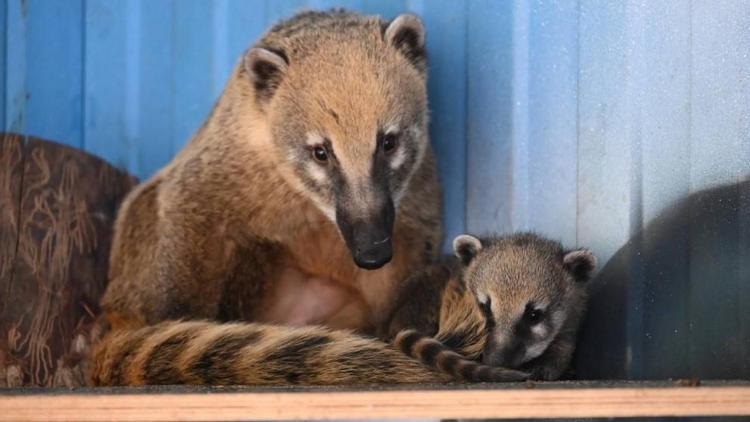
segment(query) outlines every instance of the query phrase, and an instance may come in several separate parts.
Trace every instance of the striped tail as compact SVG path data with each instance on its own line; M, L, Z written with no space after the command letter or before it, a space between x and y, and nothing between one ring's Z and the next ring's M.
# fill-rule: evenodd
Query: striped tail
M345 331L331 330L319 327L286 327L261 324L225 324L196 321L183 322L173 321L136 329L117 330L108 334L95 346L89 378L94 385L148 385L181 384L216 385L349 385L446 382L450 380L447 375L435 371L395 349L389 344Z
M442 373L449 375L455 379L470 382L504 382L523 381L529 378L531 374L511 369L485 365L469 359L455 352L434 338L420 333L415 330L404 330L399 332L394 341L394 346L407 355Z

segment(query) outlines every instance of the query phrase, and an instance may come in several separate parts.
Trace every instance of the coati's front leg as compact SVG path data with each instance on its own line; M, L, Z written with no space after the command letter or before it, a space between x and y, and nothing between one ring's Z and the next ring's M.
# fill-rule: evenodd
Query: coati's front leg
M278 284L280 275L284 272L282 261L284 251L283 247L276 243L259 238L246 238L237 244L235 252L235 259L231 261L232 266L227 275L221 296L217 319L221 321L263 321L263 314L268 311L264 307L273 295L274 285Z
M396 301L390 317L386 319L384 325L379 327L377 335L382 341L392 341L402 330L415 330L422 334L432 336L438 332L440 311L445 284L449 282L451 275L450 267L442 263L437 263L427 267L422 270L411 275L402 283L395 295Z
M159 298L158 302L163 303L163 308L157 311L150 323L168 319L191 318L216 318L219 310L219 303L226 279L229 275L227 269L233 265L235 250L230 240L220 240L219 234L201 233L199 229L186 222L169 223L168 232L163 235L159 241L157 252L159 259L157 270L157 280L167 297Z
M236 243L227 235L228 227L222 224L216 225L210 222L225 221L208 215L190 214L181 210L158 210L158 183L150 183L135 192L122 209L118 218L110 261L110 283L102 301L104 315L111 328L135 327L154 324L165 319L188 318L216 318L225 282L237 261Z

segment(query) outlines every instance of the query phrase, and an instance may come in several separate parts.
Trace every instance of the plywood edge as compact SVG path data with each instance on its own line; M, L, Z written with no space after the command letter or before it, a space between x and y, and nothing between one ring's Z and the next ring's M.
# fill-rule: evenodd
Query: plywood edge
M690 416L737 416L750 415L750 385L685 387L547 388L539 389L475 389L467 390L284 392L153 393L118 394L26 394L0 396L0 421L189 421L347 419L462 418L560 418L605 417Z

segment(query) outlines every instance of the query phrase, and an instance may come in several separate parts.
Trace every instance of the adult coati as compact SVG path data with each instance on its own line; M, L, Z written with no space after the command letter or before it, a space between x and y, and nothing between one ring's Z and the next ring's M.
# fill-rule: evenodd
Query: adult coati
M148 327L111 333L95 350L95 366L91 377L96 385L182 384L309 385L443 382L455 380L472 381L518 381L526 378L555 379L567 368L574 348L576 333L585 305L585 284L596 264L596 258L585 249L564 251L560 244L531 234L520 234L506 237L480 239L466 235L456 237L453 247L460 262L450 261L434 266L410 279L404 292L413 299L401 301L389 324L397 334L392 345L345 331L314 327L291 328L262 324L220 324L200 321L182 322L171 321ZM522 370L507 369L501 364Z
M314 324L372 334L392 309L396 289L408 275L436 259L441 239L440 191L427 133L427 110L424 29L418 17L404 14L389 22L342 11L301 13L274 26L242 56L208 119L174 160L129 195L118 214L110 262L110 283L101 303L110 330L150 326L169 319L239 320L294 325Z

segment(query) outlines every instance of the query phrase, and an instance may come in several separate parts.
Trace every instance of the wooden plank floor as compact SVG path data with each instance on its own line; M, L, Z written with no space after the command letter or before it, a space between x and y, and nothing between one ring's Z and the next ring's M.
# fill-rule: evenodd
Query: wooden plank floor
M62 390L32 389L6 390L0 392L0 421L200 421L261 420L451 418L545 418L679 416L750 416L750 381L724 381L720 382L703 382L699 387L677 382L558 382L554 383L392 388L369 389L315 388L276 389L169 387Z

